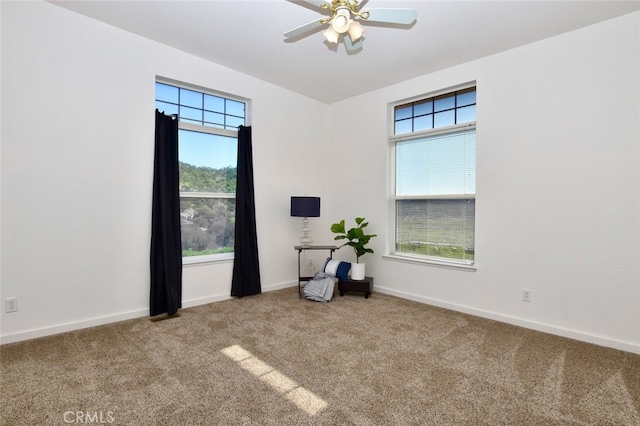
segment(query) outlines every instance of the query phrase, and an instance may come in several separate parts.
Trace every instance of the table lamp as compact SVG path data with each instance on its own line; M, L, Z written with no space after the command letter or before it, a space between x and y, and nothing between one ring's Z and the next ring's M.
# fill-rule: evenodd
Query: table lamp
M291 196L291 206L290 215L293 217L302 217L302 235L300 238L300 242L302 246L307 247L311 245L313 241L311 237L311 232L308 223L308 217L320 217L320 197L296 196Z

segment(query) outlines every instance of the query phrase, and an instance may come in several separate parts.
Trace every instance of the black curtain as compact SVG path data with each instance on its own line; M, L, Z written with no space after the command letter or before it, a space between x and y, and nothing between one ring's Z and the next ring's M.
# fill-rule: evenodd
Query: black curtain
M240 126L238 134L236 205L235 234L235 251L231 292L231 296L240 297L261 293L261 289L258 254L255 207L252 149L251 127Z
M154 178L153 187L152 226L150 261L151 277L150 300L150 316L166 313L173 316L181 306L182 290L182 250L181 245L178 152L178 120L171 116L166 115L156 110Z

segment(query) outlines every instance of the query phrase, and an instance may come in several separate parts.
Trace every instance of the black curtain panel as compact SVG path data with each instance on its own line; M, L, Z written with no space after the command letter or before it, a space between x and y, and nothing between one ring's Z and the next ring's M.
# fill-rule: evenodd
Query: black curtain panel
M178 120L171 116L166 115L156 110L154 179L153 184L152 229L150 259L151 278L150 299L150 316L166 313L173 316L181 306L182 290L182 257L180 221L179 179L178 156Z
M242 297L261 293L256 224L254 187L252 149L251 127L240 126L238 134L237 178L236 197L235 244L235 253L231 291L231 296Z

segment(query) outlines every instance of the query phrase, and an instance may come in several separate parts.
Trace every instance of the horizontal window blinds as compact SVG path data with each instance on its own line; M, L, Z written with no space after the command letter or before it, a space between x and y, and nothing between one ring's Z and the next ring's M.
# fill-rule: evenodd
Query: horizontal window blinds
M476 140L475 129L452 133L396 142L396 197L408 197L423 196L427 197L444 196L467 196L475 194Z

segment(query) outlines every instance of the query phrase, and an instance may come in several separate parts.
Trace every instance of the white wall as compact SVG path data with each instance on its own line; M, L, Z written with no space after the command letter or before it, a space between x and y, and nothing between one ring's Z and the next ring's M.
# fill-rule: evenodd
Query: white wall
M335 164L331 187L341 189L331 194L336 219L366 216L370 221L369 230L384 236L373 241L376 253L366 258L368 273L374 276L376 290L550 332L640 353L640 13L636 13L359 96L330 106L330 143L346 158L361 155L365 165L352 169L349 163ZM394 261L382 256L390 243L388 181L384 172L389 166L387 103L457 85L476 80L478 95L477 145L476 273ZM533 302L521 302L521 289L533 289Z
M289 196L306 194L327 197L321 162L311 162L307 159L324 156L328 106L269 84L43 2L2 2L2 260L0 300L17 296L19 308L17 313L0 313L2 343L128 318L148 315L150 226L154 139L154 81L159 75L252 99L253 112L253 148L261 272L263 291L295 284L297 219L289 217ZM202 266L185 266L183 278L183 307L229 298L232 262ZM326 228L326 219L312 220L312 227Z

